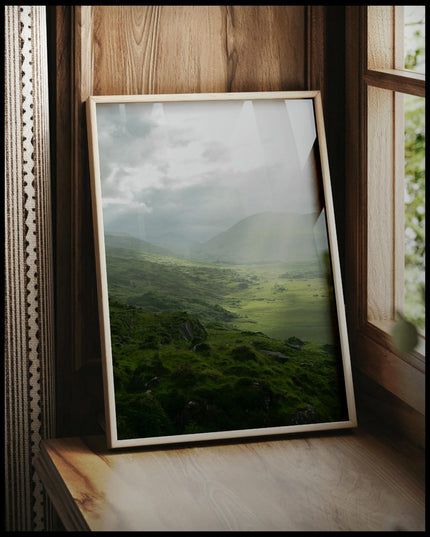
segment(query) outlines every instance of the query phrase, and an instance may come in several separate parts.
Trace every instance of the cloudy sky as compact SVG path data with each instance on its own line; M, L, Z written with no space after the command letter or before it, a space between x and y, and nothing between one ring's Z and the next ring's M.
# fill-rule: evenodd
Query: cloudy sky
M265 211L279 211L305 213L320 211L315 193L316 176L311 151L316 137L312 99L302 100L223 101L149 103L97 104L97 122L105 232L124 232L146 240L167 244L169 238L180 241L182 237L193 242L204 242L247 216Z

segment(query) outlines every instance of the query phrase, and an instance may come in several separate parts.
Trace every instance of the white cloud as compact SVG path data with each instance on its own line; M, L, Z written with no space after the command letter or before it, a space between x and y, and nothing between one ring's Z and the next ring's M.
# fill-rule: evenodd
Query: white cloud
M281 102L223 101L219 102L179 103L130 103L118 105L97 105L102 187L104 202L104 216L107 227L117 226L119 232L126 228L137 229L132 222L145 220L144 233L151 228L171 226L177 231L181 229L194 230L196 235L220 231L241 218L265 210L311 212L315 207L313 170L305 165L304 159L312 147L312 134L307 136L302 128L297 139L297 125L292 129L291 120L299 121L303 111L289 102L287 107ZM305 153L298 153L295 138L304 148Z

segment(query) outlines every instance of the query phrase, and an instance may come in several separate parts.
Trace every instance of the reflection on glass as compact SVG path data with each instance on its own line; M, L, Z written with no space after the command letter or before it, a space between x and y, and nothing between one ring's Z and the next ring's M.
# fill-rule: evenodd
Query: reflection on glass
M404 6L404 68L410 70L420 73L425 73L425 6Z
M405 317L420 329L424 331L425 327L425 212L425 99L410 95L405 95L405 230Z
M118 439L128 439L342 421L347 414L340 365L341 354L322 184L317 159L317 134L312 99L267 100L243 101L108 103L97 105L102 201Z

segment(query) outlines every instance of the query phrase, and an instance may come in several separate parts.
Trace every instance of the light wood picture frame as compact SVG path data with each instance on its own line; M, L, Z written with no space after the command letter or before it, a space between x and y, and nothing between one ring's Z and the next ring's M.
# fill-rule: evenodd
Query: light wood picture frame
M109 448L164 445L351 428L357 425L346 321L320 91L114 96L92 96L86 102L105 402L106 435Z

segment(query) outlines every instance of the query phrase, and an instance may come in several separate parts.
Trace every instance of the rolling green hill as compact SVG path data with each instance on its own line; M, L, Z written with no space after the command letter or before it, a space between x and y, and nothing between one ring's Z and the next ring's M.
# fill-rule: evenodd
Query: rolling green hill
M164 313L150 313L140 308L111 301L110 307L116 408L119 438L129 438L278 426L308 423L329 422L345 419L344 392L338 369L338 358L331 347L304 343L297 338L281 341L268 337L260 332L241 331L222 328L205 328L199 319L184 312Z
M308 214L304 215L289 213L264 212L250 216L240 221L227 230L209 240L192 251L193 255L201 259L237 264L285 262L311 260L316 258L316 252L314 243L313 228L318 215L314 214Z
M238 316L219 303L222 298L236 292L236 290L251 285L249 279L238 272L227 268L201 265L172 257L153 255L129 249L107 247L107 262L109 289L109 296L127 304L143 307L148 311L154 312L189 311L192 315L197 315L206 322L229 322Z
M125 233L105 233L105 246L108 247L128 249L161 255L171 255L171 253L168 249L153 244Z
M331 343L332 332L328 329L331 312L327 303L328 293L326 282L320 275L317 262L290 263L234 266L210 264L167 256L162 256L129 249L107 247L107 260L109 296L123 303L142 307L151 312L187 311L190 315L196 315L204 323L221 323L233 328L262 331L273 337L286 338L294 335L307 340L322 343Z

